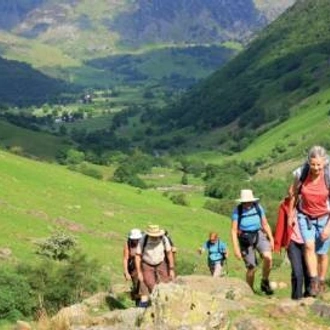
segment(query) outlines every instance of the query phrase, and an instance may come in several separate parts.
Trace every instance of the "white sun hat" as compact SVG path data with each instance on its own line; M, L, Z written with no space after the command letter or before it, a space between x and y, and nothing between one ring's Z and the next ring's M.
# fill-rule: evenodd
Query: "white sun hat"
M250 202L254 202L259 200L259 198L254 197L253 192L252 190L248 189L242 189L240 192L240 198L236 200L236 202L241 203Z
M137 229L136 228L132 229L129 233L128 237L130 238L128 239L134 240L138 240L142 237L142 233L140 229Z

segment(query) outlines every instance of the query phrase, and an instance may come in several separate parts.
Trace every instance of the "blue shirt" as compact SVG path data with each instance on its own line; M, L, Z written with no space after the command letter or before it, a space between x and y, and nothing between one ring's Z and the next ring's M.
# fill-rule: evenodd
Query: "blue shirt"
M210 243L212 242L207 241L204 243L203 248L204 249L208 251L208 258L209 262L214 262L222 260L224 258L223 254L225 253L227 248L226 244L218 240L214 243Z
M252 206L248 209L243 208L242 213L239 230L246 231L255 231L260 230L262 226L260 217L255 206L252 203ZM237 207L233 210L232 217L232 221L238 221L238 207ZM259 207L261 212L261 217L264 218L265 214L264 210L260 204L259 203Z

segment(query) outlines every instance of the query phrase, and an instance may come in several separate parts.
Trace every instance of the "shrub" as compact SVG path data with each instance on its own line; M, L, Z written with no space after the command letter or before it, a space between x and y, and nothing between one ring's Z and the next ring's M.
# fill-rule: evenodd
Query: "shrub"
M74 238L63 233L58 232L46 239L36 242L38 248L37 253L45 256L54 260L60 260L68 259L72 250L76 246L76 242Z
M81 166L80 172L85 175L92 177L96 179L101 180L103 179L103 175L101 171L97 169L85 166Z
M235 205L234 204L232 200L207 200L204 205L203 207L215 213L230 216L232 212Z
M97 276L100 271L100 267L96 261L92 260L88 260L86 255L77 250L68 260L60 262L49 259L45 259L36 265L22 264L17 267L17 271L32 290L35 301L35 306L38 306L39 310L45 310L51 314L55 314L61 308L78 302L88 295L96 291L98 283Z
M37 304L34 298L34 295L29 284L23 275L19 274L13 269L5 269L1 267L0 270L0 319L5 319L13 321L19 318L30 316L36 308Z
M170 200L175 204L184 206L188 206L189 204L189 203L185 194L181 193L179 194L174 194L170 196Z

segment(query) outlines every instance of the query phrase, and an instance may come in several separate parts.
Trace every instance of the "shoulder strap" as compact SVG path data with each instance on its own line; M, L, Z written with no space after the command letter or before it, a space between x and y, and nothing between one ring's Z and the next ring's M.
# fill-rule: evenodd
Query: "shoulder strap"
M141 251L141 255L143 255L144 251L148 241L148 235L145 235L144 238Z
M329 159L324 169L325 182L328 189L330 189L330 166Z
M224 252L222 248L221 247L221 242L222 241L218 240L218 251L220 254L224 254Z
M242 219L243 207L241 203L237 206L238 214L238 229L240 228L241 220Z
M165 235L163 235L162 237L162 241L164 248L164 252L166 249L166 242ZM168 241L170 242L169 238L167 236Z
M298 194L300 194L302 187L303 184L307 178L309 171L310 167L308 163L309 162L305 162L301 168L301 173L299 179L300 182L298 188Z
M261 221L262 221L262 214L260 206L258 202L254 202L253 204Z
M307 178L310 166L309 166L308 162L305 162L303 166L302 165L301 174L299 180L301 183L302 184L306 179Z

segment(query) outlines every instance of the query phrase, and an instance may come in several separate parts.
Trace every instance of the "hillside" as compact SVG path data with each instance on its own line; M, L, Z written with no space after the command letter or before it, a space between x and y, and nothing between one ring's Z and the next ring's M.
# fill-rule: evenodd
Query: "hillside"
M161 123L170 123L171 127L167 125L163 130L192 127L195 132L207 131L222 127L224 135L218 137L219 142L225 140L226 133L237 143L232 146L227 145L227 149L238 150L249 141L269 128L269 124L277 124L296 114L291 107L298 103L307 97L329 87L329 76L330 72L328 62L329 31L327 18L330 13L330 8L327 0L319 1L300 1L262 32L258 38L250 44L248 48L229 63L187 94L175 104L171 105L161 116ZM226 141L218 143L226 149Z
M42 73L34 69L30 66L24 63L5 59L0 57L0 69L1 73L0 78L0 105L13 104L20 106L29 106L33 105L37 106L49 102L60 101L60 94L69 91L68 84L62 81L49 77Z
M157 223L168 230L179 247L181 256L185 262L192 263L196 261L195 250L207 236L210 230L219 230L225 240L229 242L229 222L227 218L201 208L202 197L195 197L191 200L200 201L188 207L178 206L174 204L160 192L152 190L141 190L121 184L96 180L71 171L58 165L41 163L0 151L0 180L6 188L0 196L1 204L0 212L1 222L0 248L11 248L13 255L13 260L29 260L33 262L37 257L34 252L36 248L34 242L39 238L48 237L57 230L62 231L75 236L84 252L102 262L104 274L111 272L111 278L115 280L121 277L121 252L127 233L131 228L138 227L144 229L148 223Z

